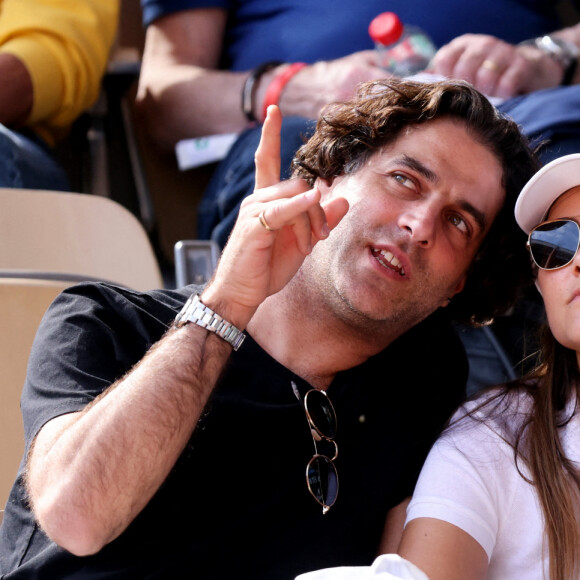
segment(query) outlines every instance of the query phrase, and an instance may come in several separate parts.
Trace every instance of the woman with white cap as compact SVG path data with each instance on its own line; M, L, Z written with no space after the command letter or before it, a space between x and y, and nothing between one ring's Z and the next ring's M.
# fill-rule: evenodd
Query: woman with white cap
M524 379L493 389L462 407L427 459L407 513L407 523L398 553L419 567L433 580L473 579L516 580L568 580L580 578L580 416L579 401L580 377L580 225L580 154L558 158L540 170L527 184L518 198L515 213L518 224L529 235L528 247L537 270L536 285L544 300L548 323L544 332L539 367Z

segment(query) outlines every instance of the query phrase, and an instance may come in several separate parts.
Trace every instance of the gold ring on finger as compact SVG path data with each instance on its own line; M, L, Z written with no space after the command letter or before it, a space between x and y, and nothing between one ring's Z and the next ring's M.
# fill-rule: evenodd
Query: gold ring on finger
M500 65L496 62L492 60L488 59L487 59L482 62L481 67L482 68L486 70L493 71L497 71L500 69Z
M258 217L260 222L260 223L267 231L271 232L275 231L269 225L266 220L264 213L264 211L261 211Z

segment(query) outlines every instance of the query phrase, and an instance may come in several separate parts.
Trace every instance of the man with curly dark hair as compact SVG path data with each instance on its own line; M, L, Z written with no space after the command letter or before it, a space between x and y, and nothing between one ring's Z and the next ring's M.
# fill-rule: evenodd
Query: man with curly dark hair
M499 115L479 93L465 83L419 83L396 81L365 84L352 100L331 105L320 120L314 137L297 153L294 178L280 183L280 111L270 106L256 158L256 191L246 199L211 282L206 286L138 293L105 284L82 284L64 292L46 314L33 348L22 402L28 454L8 503L0 538L1 578L210 578L285 579L315 568L370 563L379 550L393 551L401 527L400 506L411 493L429 447L463 395L467 372L465 355L446 315L454 305L463 318L487 319L509 302L511 285L526 271L527 259L506 261L504 237L516 229L504 217L520 188L536 169L536 161L515 124ZM459 299L464 288L476 297L471 305Z
M464 83L424 86L420 84L390 80L373 82L361 85L356 106L339 103L329 106L317 125L315 134L298 152L293 162L295 176L302 177L313 187L317 178L331 180L341 175L355 173L375 153L398 138L400 134L411 126L417 126L445 116L462 121L471 137L492 151L501 162L506 201L499 212L484 243L476 254L464 291L455 298L451 307L455 319L467 323L485 324L514 304L515 293L530 276L521 241L523 236L513 219L512 209L526 176L537 167L530 158L529 149L513 139L514 124L489 121L501 118L501 113L496 112L487 99Z

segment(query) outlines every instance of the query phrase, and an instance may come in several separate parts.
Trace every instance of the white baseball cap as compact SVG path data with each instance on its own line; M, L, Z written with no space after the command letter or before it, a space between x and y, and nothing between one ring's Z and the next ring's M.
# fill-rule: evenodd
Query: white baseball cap
M525 233L529 233L531 229L543 220L554 202L561 194L574 187L580 185L580 154L571 154L553 160L538 171L526 184L519 195L515 207L515 217L518 224Z

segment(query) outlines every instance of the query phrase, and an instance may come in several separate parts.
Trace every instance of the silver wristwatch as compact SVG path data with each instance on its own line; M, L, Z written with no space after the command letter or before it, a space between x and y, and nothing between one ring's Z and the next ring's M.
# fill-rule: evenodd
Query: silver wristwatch
M534 46L545 54L549 56L563 66L564 73L561 85L569 85L572 81L577 67L580 50L574 43L548 35L539 37L521 42L520 45L526 46Z
M227 342L237 351L245 339L245 334L232 324L226 321L207 306L202 303L198 294L194 294L189 298L180 312L177 316L174 322L174 326L179 328L188 323L192 322L214 333Z

